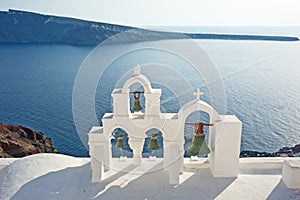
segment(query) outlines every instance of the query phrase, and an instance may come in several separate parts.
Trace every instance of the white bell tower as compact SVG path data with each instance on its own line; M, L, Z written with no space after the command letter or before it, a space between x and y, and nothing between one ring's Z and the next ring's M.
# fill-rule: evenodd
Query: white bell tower
M128 143L133 152L133 157L131 162L135 165L140 165L142 162L142 152L146 135L146 131L154 127L160 129L163 135L164 151L164 170L169 171L169 180L170 184L179 184L179 175L183 172L184 166L184 129L185 121L190 114L196 111L203 111L208 113L210 117L210 124L213 124L209 131L209 147L212 151L209 155L210 168L214 177L236 177L238 173L239 158L241 139L242 122L236 116L230 115L219 115L214 108L199 98L203 94L199 89L194 93L196 99L183 105L178 113L161 113L160 106L161 89L153 89L147 77L141 74L141 69L138 65L134 67L133 74L124 84L122 88L114 89L112 93L113 107L113 113L105 113L102 119L103 127L97 126L93 126L89 133L89 143L92 173L92 182L100 182L103 174L110 169L112 156L110 139L114 129L119 128L126 130L129 139ZM144 89L145 105L145 112L130 113L130 86L136 83L141 84Z

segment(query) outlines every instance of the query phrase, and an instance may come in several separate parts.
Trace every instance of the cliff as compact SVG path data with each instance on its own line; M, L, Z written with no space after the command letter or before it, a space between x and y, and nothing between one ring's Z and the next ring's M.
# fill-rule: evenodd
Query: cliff
M126 38L118 38L120 43L120 41L129 43L132 42L137 42L170 39L178 39L182 38L184 33L188 37L195 39L246 40L260 40L283 41L298 41L298 37L278 36L250 35L241 35L201 33L194 34L186 33L165 32L148 30L139 28L96 22L88 21L71 18L46 15L29 12L13 10L7 11L0 11L0 43L30 43L53 44L61 44L80 45L95 46L114 35L124 31L130 30L130 34L126 34Z
M51 139L44 136L43 133L35 131L25 127L18 125L6 124L2 124L0 121L0 158L15 157L21 157L34 154L41 153L58 153L58 151L53 147Z
M284 147L275 152L267 152L251 151L245 150L240 153L240 157L299 157L300 155L300 144L297 144L293 147Z

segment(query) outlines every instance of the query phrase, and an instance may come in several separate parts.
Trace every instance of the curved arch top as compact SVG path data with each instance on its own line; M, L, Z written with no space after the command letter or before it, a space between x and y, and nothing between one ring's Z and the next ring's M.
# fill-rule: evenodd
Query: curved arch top
M113 134L116 129L120 129L124 131L124 133L125 131L127 135L129 132L130 131L126 129L128 128L118 125L114 125L116 126L112 126L109 130L108 132L111 136Z
M141 70L139 65L136 65L134 68L134 73L132 77L127 80L124 84L122 89L122 93L127 93L129 92L129 88L132 84L136 83L140 83L143 86L145 93L150 93L152 92L152 88L150 82L147 77L141 74Z
M156 129L157 130L160 132L161 132L162 136L165 137L165 132L162 127L161 127L158 125L152 125L148 127L145 129L145 134L152 129Z
M189 102L182 107L179 111L178 115L182 120L184 122L188 116L192 113L196 111L203 111L208 113L210 117L210 121L216 120L220 120L220 117L216 110L211 106L207 103L201 100L195 100L190 102Z
M133 76L125 82L122 89L122 93L128 93L128 90L131 85L135 83L140 83L144 88L145 93L152 93L152 88L150 82L147 77L141 74L137 75L135 75Z

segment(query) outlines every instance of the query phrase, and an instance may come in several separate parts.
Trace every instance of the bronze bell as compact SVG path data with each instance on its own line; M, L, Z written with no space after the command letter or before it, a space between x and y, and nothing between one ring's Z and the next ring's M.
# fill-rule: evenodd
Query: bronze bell
M210 153L210 149L209 148L206 144L205 139L205 135L203 134L195 134L193 137L192 141L192 145L188 148L188 152L193 155L204 155Z
M124 144L122 135L118 135L116 146L120 148L124 146Z
M140 100L134 100L134 105L132 106L132 110L137 111L142 110L142 108L140 104Z
M156 136L156 134L152 134L152 136L150 140L150 142L148 146L149 149L155 150L161 147L159 145L158 143L158 140Z
M131 109L134 111L137 111L142 110L142 106L140 104L140 94L143 92L133 92L134 98L134 103Z

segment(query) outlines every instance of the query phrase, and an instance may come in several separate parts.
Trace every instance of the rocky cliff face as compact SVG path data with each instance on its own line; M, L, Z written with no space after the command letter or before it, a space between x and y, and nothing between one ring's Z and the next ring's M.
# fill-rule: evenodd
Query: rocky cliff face
M51 139L44 136L43 133L35 131L25 127L18 125L6 124L2 124L0 121L0 158L15 157L21 157L34 154L41 153L58 153L58 151L53 147Z
M300 144L298 144L293 147L284 147L275 152L269 153L271 152L267 152L251 151L245 150L240 153L240 157L299 157L300 155Z

